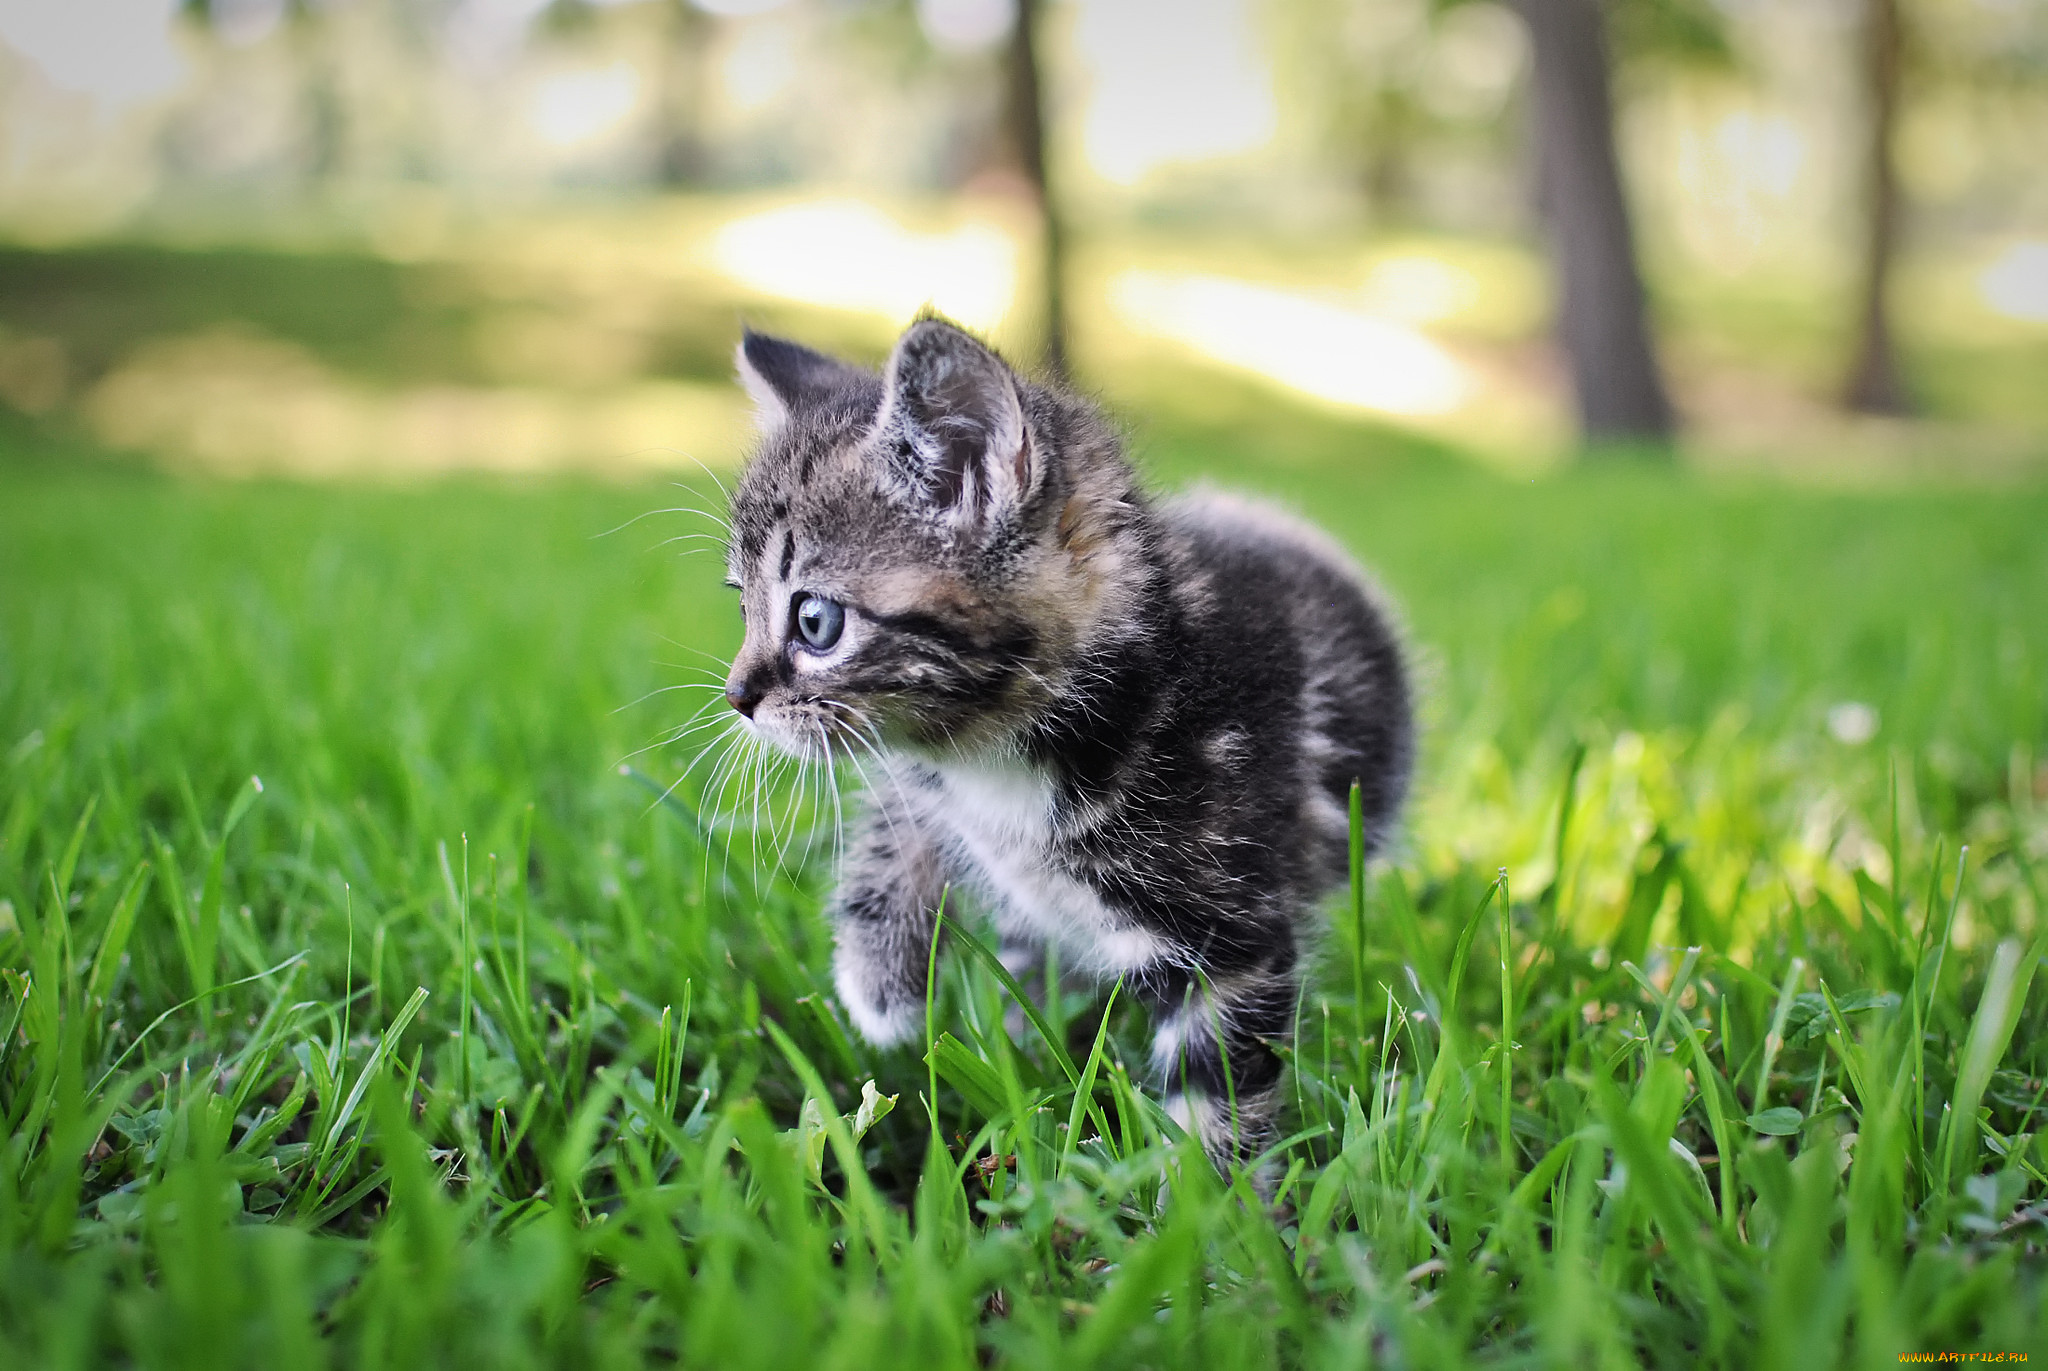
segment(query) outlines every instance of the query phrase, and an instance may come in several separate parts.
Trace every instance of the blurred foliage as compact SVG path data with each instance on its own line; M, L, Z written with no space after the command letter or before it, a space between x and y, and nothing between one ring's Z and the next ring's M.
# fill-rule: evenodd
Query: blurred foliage
M1606 6L1610 37L1621 62L1650 62L1733 70L1737 62L1737 52L1731 38L1731 17L1726 9L1710 0L1623 0Z

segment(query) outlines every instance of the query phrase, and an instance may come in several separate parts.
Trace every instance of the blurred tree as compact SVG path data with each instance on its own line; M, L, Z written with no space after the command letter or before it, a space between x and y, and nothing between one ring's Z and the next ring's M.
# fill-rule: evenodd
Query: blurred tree
M1375 223L1385 229L1408 224L1420 217L1418 168L1447 130L1420 97L1429 75L1433 9L1428 0L1296 0L1286 13L1292 21L1291 68L1281 76L1291 90L1322 106L1336 155L1353 173Z
M348 111L341 89L334 47L324 7L302 0L292 0L288 13L296 63L300 66L306 123L306 177L316 192L330 186L344 170Z
M1863 153L1863 256L1859 287L1856 349L1845 398L1850 409L1866 413L1898 415L1910 409L1897 362L1891 325L1890 288L1904 214L1894 147L1899 115L1905 40L1899 0L1863 0L1860 51L1860 74L1867 115Z
M328 187L343 169L349 111L340 87L327 8L317 0L278 0L273 4L244 0L178 0L176 12L195 41L220 45L218 50L246 47L263 42L282 29L295 76L300 105L297 168L307 188L317 193Z
M1616 151L1608 34L1600 0L1515 0L1515 8L1527 25L1533 54L1532 119L1538 164L1538 199L1559 284L1558 332L1572 374L1583 435L1589 442L1665 441L1671 436L1675 422L1648 326L1631 222Z
M1006 47L1004 114L1005 141L1034 197L1041 229L1040 285L1041 365L1056 379L1066 379L1068 372L1064 287L1065 222L1047 170L1047 125L1041 43L1044 0L1018 0Z
M656 180L671 187L701 182L708 170L709 159L704 137L705 93L710 77L710 19L690 0L666 0L663 5L662 52L654 64L655 84L653 99L657 124Z
M1360 159L1363 189L1378 221L1393 224L1426 212L1415 190L1429 179L1430 161L1452 146L1474 147L1500 130L1498 99L1514 81L1515 60L1482 62L1497 78L1466 71L1466 92L1445 90L1479 50L1497 52L1502 21L1527 38L1534 71L1528 76L1527 141L1536 163L1536 200L1556 272L1559 338L1572 377L1583 433L1590 442L1663 442L1673 432L1674 416L1656 354L1616 140L1615 82L1676 67L1727 65L1733 57L1713 0L1289 0L1300 50L1295 59L1340 143Z
M1980 137L2001 123L2008 134L2039 126L2043 95L2048 95L2048 6L1985 0L1860 0L1857 60L1864 118L1861 177L1862 242L1853 351L1843 400L1850 409L1865 413L1903 415L1914 411L1913 397L1899 361L1892 324L1892 281L1914 205L1900 167L1901 132L1912 114L1930 104L1969 110ZM2024 220L2025 178L2006 178L1994 189L1984 169L1998 164L1996 151L1985 157L1981 148L1970 159L1980 166L1975 214L1992 221L2016 214ZM2030 145L2021 156L2038 155ZM1982 233L1984 218L1972 227Z
M1408 87L1389 82L1377 86L1369 103L1365 136L1361 141L1361 180L1368 202L1379 222L1402 223L1413 214L1415 194L1413 160L1421 133L1429 122Z
M948 103L954 125L939 178L950 187L977 186L1028 200L1040 230L1036 312L1040 331L1038 364L1051 376L1066 380L1069 365L1065 287L1067 226L1048 159L1048 93L1051 86L1045 55L1046 0L992 0L968 7L970 22L962 26L960 8L932 0L902 0L892 4L847 4L842 22L868 46L872 59L888 64L901 85L918 81L932 62L950 72Z

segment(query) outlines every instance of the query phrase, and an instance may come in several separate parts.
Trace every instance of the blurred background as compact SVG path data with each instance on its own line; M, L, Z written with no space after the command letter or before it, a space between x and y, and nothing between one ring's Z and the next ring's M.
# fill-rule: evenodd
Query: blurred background
M905 320L927 303L1103 397L1143 435L1219 437L1253 461L1429 453L1518 473L1613 449L1701 466L1832 482L2020 479L2048 468L2048 10L2039 0L338 0L0 0L0 420L204 472L403 475L452 469L638 471L735 460L747 430L728 360L741 320L876 362Z

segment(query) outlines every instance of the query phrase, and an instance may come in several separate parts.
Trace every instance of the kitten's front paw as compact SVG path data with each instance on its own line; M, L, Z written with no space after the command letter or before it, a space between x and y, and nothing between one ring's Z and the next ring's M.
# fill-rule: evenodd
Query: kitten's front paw
M889 1047L909 1041L917 1036L922 1026L923 1001L898 994L892 995L870 975L865 973L843 954L835 966L835 983L839 1001L863 1039L876 1047Z

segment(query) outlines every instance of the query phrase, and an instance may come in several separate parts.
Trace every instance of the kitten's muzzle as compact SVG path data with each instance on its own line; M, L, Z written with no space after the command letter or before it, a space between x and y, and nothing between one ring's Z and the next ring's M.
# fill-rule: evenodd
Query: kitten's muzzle
M725 690L725 698L732 708L751 720L765 693L754 677L744 677L730 681Z

